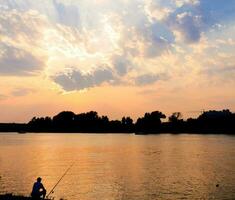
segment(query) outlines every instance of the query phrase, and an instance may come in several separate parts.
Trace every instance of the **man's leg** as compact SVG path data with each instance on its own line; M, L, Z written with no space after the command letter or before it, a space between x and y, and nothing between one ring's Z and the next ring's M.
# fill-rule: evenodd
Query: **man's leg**
M40 192L40 198L41 196L44 200L46 196L46 190L44 190Z
M46 190L44 190L42 191L43 199L45 199L46 195Z
M34 200L40 200L41 198L40 199L41 194L40 193L36 195L33 195L32 198Z

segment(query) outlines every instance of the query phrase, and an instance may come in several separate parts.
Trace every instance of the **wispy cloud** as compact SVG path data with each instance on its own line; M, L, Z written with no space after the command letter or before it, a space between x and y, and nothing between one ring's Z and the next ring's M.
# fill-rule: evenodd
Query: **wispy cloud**
M35 89L29 88L17 88L15 89L11 92L12 97L13 96L18 97L25 96L31 93L34 93L35 91Z
M164 80L166 79L166 75L164 74L143 74L145 75L141 75L137 77L136 77L135 81L136 85L147 85L152 84L160 80Z
M7 96L5 95L0 94L0 101L7 99Z

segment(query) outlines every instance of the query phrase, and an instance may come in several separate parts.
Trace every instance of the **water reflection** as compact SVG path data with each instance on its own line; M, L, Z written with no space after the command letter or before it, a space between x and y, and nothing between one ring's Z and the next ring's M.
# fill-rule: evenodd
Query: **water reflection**
M93 135L71 134L27 134L23 135L11 134L0 134L0 185L0 192L13 192L23 194L28 194L31 192L32 184L37 176L43 177L44 186L49 191L59 179L69 166L75 161L74 165L55 190L53 195L57 198L72 199L142 199L211 199L215 198L220 199L231 199L235 198L235 194L234 190L235 186L235 138L227 136L179 135L159 135L153 136L117 135ZM219 187L215 186L219 183Z

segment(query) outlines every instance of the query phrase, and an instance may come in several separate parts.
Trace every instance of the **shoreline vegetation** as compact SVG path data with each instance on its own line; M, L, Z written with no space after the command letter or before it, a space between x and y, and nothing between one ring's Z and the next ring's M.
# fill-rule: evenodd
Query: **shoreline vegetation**
M148 134L171 133L179 134L177 133L196 133L207 134L211 133L216 134L235 134L235 113L232 113L229 109L219 111L213 110L205 111L196 118L191 118L183 120L180 112L176 112L169 116L167 122L162 122L162 119L167 119L166 115L159 111L154 111L150 113L145 113L144 117L139 117L135 123L130 117L124 117L120 120L111 120L106 116L99 116L96 111L92 111L85 113L76 114L70 111L64 111L51 118L52 117L34 117L27 123L0 123L0 132L13 132L24 133L29 132L40 133L123 133Z
M0 200L33 200L33 198L31 197L29 197L21 195L15 195L11 193L7 194L1 194L0 196ZM51 200L47 198L46 198L45 200Z

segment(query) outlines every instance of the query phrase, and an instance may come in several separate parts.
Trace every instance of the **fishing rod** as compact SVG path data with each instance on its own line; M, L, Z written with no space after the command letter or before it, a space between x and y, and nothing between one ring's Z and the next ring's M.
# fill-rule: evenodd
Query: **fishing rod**
M46 197L47 199L50 195L50 194L54 192L54 190L57 186L67 173L72 167L75 163L76 162L72 163L61 177L54 186L51 190Z

